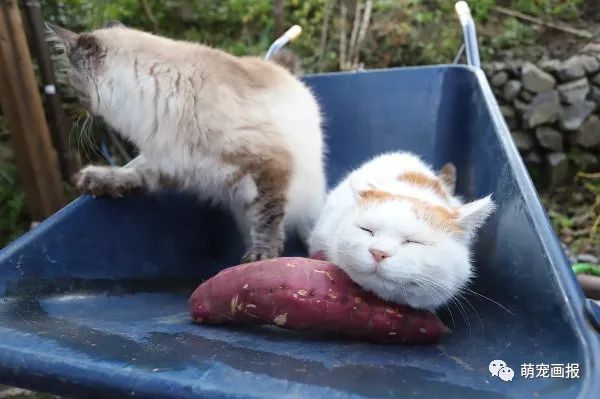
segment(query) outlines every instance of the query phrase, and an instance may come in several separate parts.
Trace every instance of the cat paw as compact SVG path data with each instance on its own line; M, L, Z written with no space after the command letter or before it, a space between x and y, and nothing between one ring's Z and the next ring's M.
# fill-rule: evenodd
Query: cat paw
M252 249L247 252L241 259L241 263L247 263L259 261L279 257L283 251L277 248L275 249Z
M115 198L119 198L128 193L140 188L141 184L140 178L132 171L119 168L96 166L87 166L74 176L74 181L77 188L82 194L88 194L94 196L109 196Z

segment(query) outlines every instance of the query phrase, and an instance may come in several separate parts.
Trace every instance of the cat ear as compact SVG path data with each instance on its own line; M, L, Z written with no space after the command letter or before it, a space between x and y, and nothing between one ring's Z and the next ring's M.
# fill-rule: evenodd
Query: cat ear
M456 187L456 167L451 163L446 163L440 170L438 174L438 178L440 179L442 183L449 191L451 195L455 195L454 194Z
M47 27L54 33L65 47L67 54L70 54L72 50L77 44L79 36L78 34L69 30L50 23L46 23Z
M105 23L104 28L125 28L126 26L121 22L117 20L112 20Z
M81 52L84 56L89 58L97 56L100 53L101 49L100 43L97 38L93 34L89 33L82 33L79 37L77 41L77 50Z
M484 224L485 220L492 214L496 207L490 195L483 198L463 205L458 208L458 219L460 224L467 231L468 235L473 233Z

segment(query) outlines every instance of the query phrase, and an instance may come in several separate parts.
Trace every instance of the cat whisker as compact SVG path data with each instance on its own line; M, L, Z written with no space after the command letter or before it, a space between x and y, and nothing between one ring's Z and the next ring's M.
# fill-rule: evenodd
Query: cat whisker
M81 140L84 153L88 159L91 159L90 153L87 150L92 148L89 145L89 141L87 136L89 119L87 113L86 113L84 118L80 129L78 132L78 134Z
M426 291L427 291L434 301L442 296L438 293L444 289L439 284L435 284L435 282L426 279L426 278L423 278L415 280L415 283L425 290ZM435 295L433 294L437 294L437 296Z
M456 329L456 324L450 307L446 304L444 304L444 306L447 310L451 319L453 328Z
M501 308L503 310L512 315L514 315L514 312L504 306L496 301L484 295L477 292L466 287L461 287L461 290L463 290L467 293L473 294L485 299Z
M466 309L463 305L463 301L471 308L478 318L481 324L484 324L482 319L481 317L473 305L459 292L459 294L453 298L454 302L460 306L462 306L461 307L465 313L466 316L467 314ZM440 289L444 289L444 287L436 281L426 276L422 276L423 279L428 279L429 283L439 287Z
M77 150L80 154L82 152L81 137L78 132L79 132L79 126L81 122L81 120L84 115L83 113L78 113L73 125L69 136L72 137L74 134L77 142Z
M427 283L426 281L416 281L414 282L429 294L434 302L436 299L435 292L435 288L428 284Z
M484 325L485 324L483 321L483 320L480 315L476 309L464 295L461 294L463 293L459 293L457 296L463 300L466 305L470 307L475 314L479 320L480 324Z
M69 147L69 151L71 151L72 145L73 136L73 132L76 131L76 127L80 116L81 116L81 113L79 109L73 109L68 111L67 115L71 117L72 116L74 120L72 125L69 131L68 137ZM79 142L77 140L77 151L80 152L79 146Z
M459 310L459 312L465 321L467 325L469 332L469 336L472 336L472 330L470 321L468 317L468 312L467 314L466 310L460 301L457 297L452 297L451 302L456 304Z
M460 297L455 296L449 300L449 303L453 303L456 304L460 314L463 319L467 325L469 331L469 335L472 336L472 330L471 323L468 316L468 313L462 302ZM436 287L441 290L446 289L441 284L431 278L427 276L420 276L420 281L427 281L427 283ZM451 309L447 306L448 310Z
M471 281L471 280L464 282L464 285L459 288L459 291L478 296L484 299L485 299L501 308L503 310L512 315L515 313L498 302L484 295L469 288L468 287L468 286ZM446 274L443 270L438 271L442 274L441 278L447 278L447 272Z
M467 311L458 297L454 297L450 299L449 303L454 303L456 304L460 314L468 328L470 337L472 334L471 322L470 322ZM419 282L424 284L428 284L429 286L436 287L440 290L442 290L445 288L437 282L426 276L420 276ZM453 323L456 328L456 324L452 312L447 303L445 305L449 312Z
M88 145L96 155L103 156L100 152L99 148L95 140L94 131L94 118L92 114L88 112L87 121L88 119L88 130L86 133L87 139L88 141Z

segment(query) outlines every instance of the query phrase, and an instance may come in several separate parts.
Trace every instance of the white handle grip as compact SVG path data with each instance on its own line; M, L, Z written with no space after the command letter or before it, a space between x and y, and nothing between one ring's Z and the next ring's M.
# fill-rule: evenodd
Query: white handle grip
M269 48L265 56L265 59L268 59L272 57L272 55L276 53L289 42L295 39L301 34L302 30L301 26L297 25L293 25L293 26L289 28L286 32L273 42Z
M455 9L458 15L463 31L465 48L467 59L467 64L479 68L480 66L480 60L475 26L468 4L464 1L460 0L455 5Z

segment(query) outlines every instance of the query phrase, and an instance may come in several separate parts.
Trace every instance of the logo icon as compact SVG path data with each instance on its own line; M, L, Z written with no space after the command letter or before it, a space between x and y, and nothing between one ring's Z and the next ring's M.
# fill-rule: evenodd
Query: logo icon
M514 376L514 372L512 368L508 367L504 367L499 370L498 375L499 378L504 381L512 381Z
M489 365L489 370L492 376L496 376L497 378L499 370L502 368L507 366L505 362L502 360L493 360Z
M514 374L514 370L507 366L506 362L502 360L493 360L489 365L488 369L490 373L493 377L497 377L504 381L512 381Z

